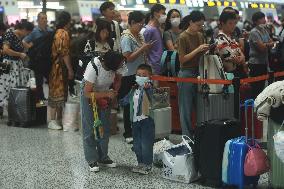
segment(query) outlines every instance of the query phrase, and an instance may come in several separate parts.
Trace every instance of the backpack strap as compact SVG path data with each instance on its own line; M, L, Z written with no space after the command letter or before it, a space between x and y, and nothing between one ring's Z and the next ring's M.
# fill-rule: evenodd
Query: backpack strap
M96 72L97 77L98 75L98 68L94 61L94 57L91 62L92 66L95 70Z
M161 62L160 60L161 64L162 69L163 68L165 63L166 63L166 59L168 54L168 51L165 50L165 52L164 50L161 58Z
M171 68L172 76L176 76L176 68L175 70L176 66L176 62L177 52L175 51L173 51L171 57L170 62Z

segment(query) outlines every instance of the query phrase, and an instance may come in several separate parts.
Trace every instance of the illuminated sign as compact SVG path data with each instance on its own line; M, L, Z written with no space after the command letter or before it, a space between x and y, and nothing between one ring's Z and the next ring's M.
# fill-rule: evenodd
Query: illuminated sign
M144 3L149 4L158 4L156 3L163 4L179 4L184 5L186 4L185 0L144 0Z
M4 11L4 7L2 6L0 6L0 13L3 13Z
M227 6L236 7L237 5L237 3L236 2L222 1L208 1L208 2L204 4L209 7L216 7L214 6L222 7L220 6L229 7Z
M271 3L250 3L248 6L248 8L256 9L259 8L266 8L275 9L275 7L276 9L275 4Z

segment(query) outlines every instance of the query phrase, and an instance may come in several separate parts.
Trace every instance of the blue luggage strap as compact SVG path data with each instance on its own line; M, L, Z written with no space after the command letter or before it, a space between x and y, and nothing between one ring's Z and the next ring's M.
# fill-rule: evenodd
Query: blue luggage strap
M173 52L171 55L170 63L171 67L172 76L176 76L177 75L175 67L176 65L176 61L177 53L178 52L174 51Z
M167 62L165 62L168 54L168 51L163 51L162 57L161 58L161 62L160 60L161 64L161 68L163 68L165 63Z
M169 54L170 53L171 53L169 58L170 64L170 71L172 75L173 76L177 76L176 70L175 68L176 64L177 52L175 51L163 51L163 53L161 59L161 67L163 68L165 65L166 64L167 71L169 67L168 66L166 60Z

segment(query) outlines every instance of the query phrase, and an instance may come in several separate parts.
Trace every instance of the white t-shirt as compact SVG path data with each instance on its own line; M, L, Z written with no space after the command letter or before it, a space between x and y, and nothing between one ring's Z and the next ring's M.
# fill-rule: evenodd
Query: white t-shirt
M133 122L137 122L147 118L148 117L142 114L139 116L137 116L138 106L139 94L140 96L141 91L142 90L138 89L134 91L133 100Z
M94 57L94 62L97 67L98 71L98 75L92 64L90 61L87 66L84 75L84 79L89 82L94 83L95 92L96 91L108 91L111 85L114 81L115 75L116 73L121 75L126 71L124 66L115 72L111 71L108 71L104 69L98 57L96 57L95 59Z

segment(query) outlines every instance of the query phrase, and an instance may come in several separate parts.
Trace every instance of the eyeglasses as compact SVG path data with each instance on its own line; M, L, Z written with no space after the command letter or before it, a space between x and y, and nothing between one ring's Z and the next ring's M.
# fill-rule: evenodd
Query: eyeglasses
M144 25L143 23L137 23L137 25L141 26L145 26Z

